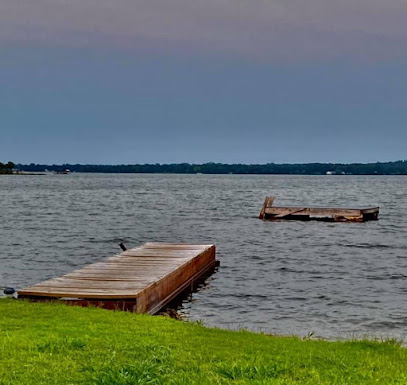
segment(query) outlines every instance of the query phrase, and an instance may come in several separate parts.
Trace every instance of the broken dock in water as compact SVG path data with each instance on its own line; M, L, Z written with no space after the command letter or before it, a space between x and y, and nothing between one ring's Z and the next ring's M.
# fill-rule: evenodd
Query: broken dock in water
M63 300L70 304L83 306L92 305L112 309L117 309L133 311L139 313L155 314L178 295L185 290L217 264L215 245L185 244L157 243L147 243L142 246L130 249L99 262L94 263L60 277L45 281L19 291L17 297L36 301Z
M273 205L275 197L267 196L262 207L259 217L260 219L279 220L301 220L305 221L310 220L333 221L340 222L364 222L370 220L378 220L379 207L347 208L308 207L301 206L295 207L284 206L284 207Z

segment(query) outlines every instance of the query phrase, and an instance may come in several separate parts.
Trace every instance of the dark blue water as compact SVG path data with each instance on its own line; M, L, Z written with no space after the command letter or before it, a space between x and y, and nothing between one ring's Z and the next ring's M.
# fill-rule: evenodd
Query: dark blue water
M124 241L128 248L149 241L216 243L221 267L208 281L208 285L183 304L181 312L189 319L224 328L245 328L273 333L306 335L311 332L323 337L384 336L403 337L407 332L407 177L385 176L277 176L133 175L74 174L38 176L0 176L1 223L0 240L0 284L20 288L70 271L118 252L118 243ZM257 216L266 195L276 195L275 205L302 205L351 206L380 205L380 221L363 223L298 222L294 221L268 222L258 220Z

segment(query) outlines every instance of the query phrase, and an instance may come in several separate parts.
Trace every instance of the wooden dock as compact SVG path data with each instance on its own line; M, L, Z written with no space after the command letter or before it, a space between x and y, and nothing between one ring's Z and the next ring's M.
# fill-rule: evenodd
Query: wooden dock
M302 206L294 207L282 207L274 206L274 197L266 197L263 206L259 215L259 219L280 220L317 220L343 222L364 222L370 220L378 220L379 207L347 208L306 207Z
M45 281L19 291L17 297L34 300L51 300L60 299L72 304L84 306L93 305L113 309L119 309L152 314L156 313L179 294L189 287L216 264L214 245L179 244L159 243L147 243L142 246L127 250L119 254L59 277Z

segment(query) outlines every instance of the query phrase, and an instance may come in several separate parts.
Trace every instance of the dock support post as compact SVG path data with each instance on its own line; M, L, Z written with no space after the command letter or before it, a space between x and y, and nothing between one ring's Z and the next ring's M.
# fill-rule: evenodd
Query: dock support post
M266 196L265 200L262 207L261 211L259 215L259 219L264 219L265 217L265 212L266 208L271 207L272 207L273 203L275 198L272 196Z

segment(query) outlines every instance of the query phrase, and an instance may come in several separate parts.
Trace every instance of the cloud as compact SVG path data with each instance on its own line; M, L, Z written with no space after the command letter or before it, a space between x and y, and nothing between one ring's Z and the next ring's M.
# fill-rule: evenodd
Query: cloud
M0 44L39 44L64 46L97 47L108 49L153 50L157 52L238 55L251 58L295 60L326 60L350 57L373 59L385 59L389 57L407 56L407 30L404 25L407 18L407 2L400 0L330 0L245 0L45 0L8 0L0 2Z

